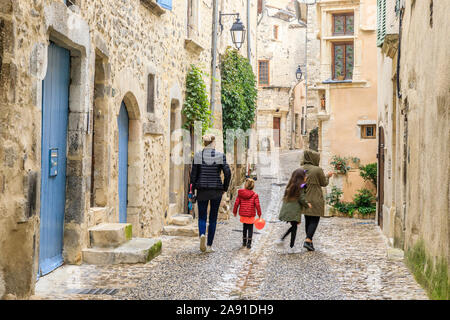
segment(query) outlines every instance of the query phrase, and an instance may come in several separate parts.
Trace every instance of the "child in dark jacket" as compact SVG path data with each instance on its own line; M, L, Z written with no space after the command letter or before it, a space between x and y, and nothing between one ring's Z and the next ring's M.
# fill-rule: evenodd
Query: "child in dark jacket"
M243 247L251 248L252 239L253 233L253 225L255 221L256 214L256 210L260 218L261 216L261 209L258 194L253 191L255 183L253 179L247 179L245 183L244 188L238 191L238 195L236 199L233 211L234 216L236 216L239 208L240 221L243 223Z

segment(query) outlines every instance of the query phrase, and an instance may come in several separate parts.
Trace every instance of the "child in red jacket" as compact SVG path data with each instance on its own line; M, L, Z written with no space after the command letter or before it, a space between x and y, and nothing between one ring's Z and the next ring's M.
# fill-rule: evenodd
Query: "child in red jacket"
M251 248L252 237L253 233L253 225L255 221L256 214L256 210L260 218L261 216L261 209L258 194L253 191L255 184L254 179L247 179L245 183L244 188L238 191L238 195L236 199L233 211L234 216L236 216L239 207L240 220L243 224L243 247Z

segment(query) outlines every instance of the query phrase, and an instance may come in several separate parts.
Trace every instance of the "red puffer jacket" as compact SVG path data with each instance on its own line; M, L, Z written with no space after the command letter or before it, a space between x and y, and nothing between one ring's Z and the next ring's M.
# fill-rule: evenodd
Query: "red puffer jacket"
M239 207L239 215L243 217L256 217L256 209L260 218L261 216L261 209L258 194L251 190L242 189L238 191L238 196L236 199L233 211L233 214L236 215Z

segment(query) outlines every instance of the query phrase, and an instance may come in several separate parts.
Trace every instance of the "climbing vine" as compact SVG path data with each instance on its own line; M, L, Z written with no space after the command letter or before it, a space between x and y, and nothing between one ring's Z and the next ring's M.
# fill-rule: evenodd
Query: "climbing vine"
M231 48L228 48L221 61L221 78L222 84L221 95L221 99L223 111L223 128L225 135L228 129L241 129L245 131L249 129L254 121L255 116L257 93L256 82L256 78L248 59L240 55L238 51Z
M204 134L207 129L211 127L211 122L210 118L211 112L209 106L209 101L205 83L202 77L206 75L201 69L194 65L191 65L191 69L187 75L186 82L186 95L184 105L182 112L186 119L186 120L183 126L185 129L192 130L196 121L202 121L202 134Z

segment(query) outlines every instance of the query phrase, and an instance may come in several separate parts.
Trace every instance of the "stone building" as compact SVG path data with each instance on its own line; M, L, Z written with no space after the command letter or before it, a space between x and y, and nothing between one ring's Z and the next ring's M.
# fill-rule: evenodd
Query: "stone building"
M77 264L82 262L82 253L91 241L88 230L102 223L131 223L133 237L148 238L159 235L175 213L183 212L185 205L185 167L171 161L171 147L181 139L177 131L181 126L185 79L191 64L196 64L212 75L212 48L213 5L209 1L195 0L35 0L0 0L0 277L3 273L5 292L22 298L33 293L37 275L43 275L64 263ZM219 9L247 14L247 3L228 0L218 1ZM212 100L217 104L215 128L221 129L220 84L209 78L205 80L209 91L213 82L217 89ZM227 22L216 51L221 54L225 46L232 45L228 31L232 21ZM250 5L256 18L256 4L251 1ZM242 50L248 50L245 43Z
M269 138L263 147L264 141L260 136L258 150L276 149L284 150L303 147L300 127L302 107L304 107L304 94L302 98L302 88L303 84L296 80L296 72L299 65L304 67L305 51L305 36L306 30L304 22L300 20L294 5L296 1L267 0L264 4L264 9L261 8L258 23L257 47L258 93L256 124L258 135L263 135Z
M419 282L426 288L431 298L442 299L449 298L449 204L449 143L450 71L443 66L448 65L450 53L450 42L445 40L450 28L448 16L450 3L443 1L379 0L378 5L378 30L377 34L379 86L378 91L378 200L378 223L392 245L405 251L406 261Z
M308 132L318 131L318 148L321 153L321 164L326 172L335 170L330 163L334 155L343 158L357 158L355 163L349 159L348 164L351 168L347 174L339 174L331 180L329 190L334 184L344 191L343 201L351 201L356 191L362 188L371 188L370 183L366 183L359 175L358 166L376 162L376 95L377 91L376 46L376 1L330 0L320 0L314 5L308 5L308 36L307 76L308 106L306 116L306 127Z

